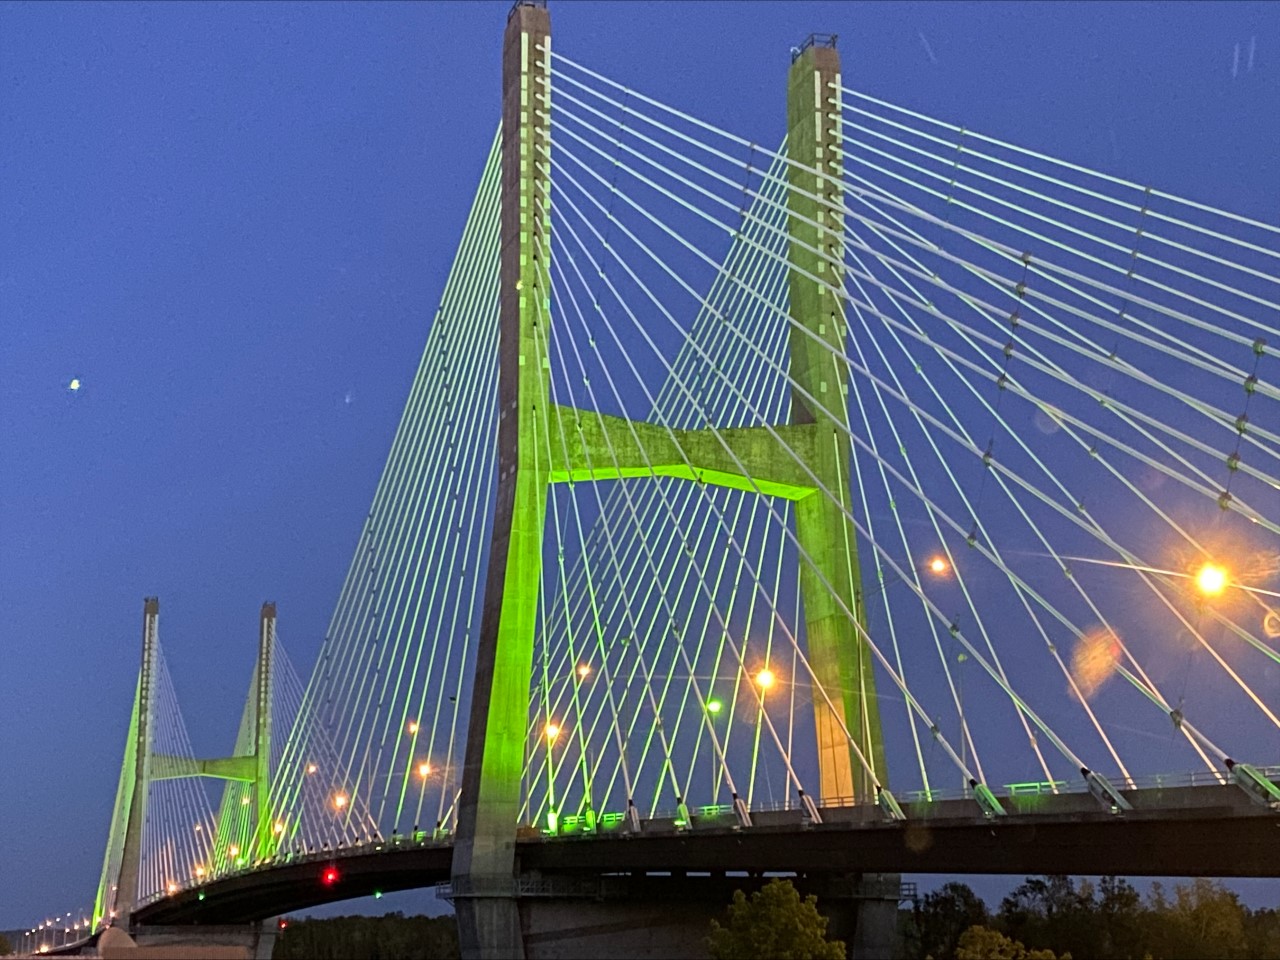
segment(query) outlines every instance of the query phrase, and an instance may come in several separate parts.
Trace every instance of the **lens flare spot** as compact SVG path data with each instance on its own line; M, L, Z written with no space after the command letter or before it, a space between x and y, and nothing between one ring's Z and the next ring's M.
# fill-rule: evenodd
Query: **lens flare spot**
M1266 614L1263 620L1263 630L1265 635L1270 639L1280 639L1280 612L1269 610Z
M1076 645L1071 662L1071 675L1082 696L1086 699L1090 699L1115 672L1121 648L1119 641L1113 632L1104 628L1095 628L1084 635Z

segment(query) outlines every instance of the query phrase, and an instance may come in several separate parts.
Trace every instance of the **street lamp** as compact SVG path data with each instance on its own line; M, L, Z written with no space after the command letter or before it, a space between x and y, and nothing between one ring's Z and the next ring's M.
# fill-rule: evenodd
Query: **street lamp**
M1216 596L1221 594L1228 584L1227 570L1211 562L1205 562L1195 574L1195 583L1198 590L1207 596Z
M719 778L717 772L717 758L713 740L710 752L711 778L711 794L713 801L717 794ZM711 698L706 701L706 710L709 720L712 724L716 718L723 710L723 702L717 698Z

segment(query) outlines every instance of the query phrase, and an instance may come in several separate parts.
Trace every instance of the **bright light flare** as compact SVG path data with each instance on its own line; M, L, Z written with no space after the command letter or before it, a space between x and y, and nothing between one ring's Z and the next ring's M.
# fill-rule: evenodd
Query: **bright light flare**
M325 868L321 875L322 882L327 886L333 886L340 880L340 874L337 868L333 866L330 866Z
M587 678L591 673L591 667L587 664L584 663L577 668L577 673L580 678Z
M560 727L554 723L548 723L544 729L544 733L548 741L553 741L560 735Z
M417 721L410 721L407 726L407 732L411 735L417 733L419 728Z
M306 771L308 775L312 775L316 773L318 769L317 764L311 763L307 765Z
M419 777L425 779L431 774L431 768L429 762L420 762L417 769Z
M336 810L342 810L347 806L349 798L343 793L338 793L333 798L333 805Z
M68 389L73 392L80 390L82 385L80 378L72 378L68 385Z
M723 703L718 699L712 699L707 702L707 711L713 715L718 714L723 710Z
M776 680L774 673L769 668L763 668L755 675L755 681L762 690L766 690L772 687Z
M939 555L932 557L928 564L928 568L934 575L942 575L948 572L950 567L946 559Z
M1198 590L1208 596L1216 596L1221 594L1225 589L1228 583L1228 577L1225 569L1213 563L1205 563L1195 575L1195 583Z

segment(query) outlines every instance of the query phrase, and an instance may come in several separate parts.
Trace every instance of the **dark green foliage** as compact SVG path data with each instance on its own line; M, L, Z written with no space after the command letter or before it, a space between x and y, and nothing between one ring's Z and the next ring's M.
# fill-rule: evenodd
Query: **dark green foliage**
M287 919L287 925L278 935L272 956L274 960L453 960L460 956L455 921L452 916L434 918L409 916L396 912L379 917L345 916L327 919Z
M922 898L914 913L905 913L907 955L918 960L956 960L960 938L970 926L982 926L998 932L1032 953L1046 950L1092 960L1273 960L1280 957L1280 911L1273 909L1250 910L1220 883L1201 879L1175 885L1171 891L1157 882L1145 900L1129 882L1115 877L1104 877L1096 885L1086 880L1050 876L1029 878L1002 901L995 917L989 917L985 906L967 885L953 882Z
M707 942L712 960L845 960L844 942L827 940L825 934L828 921L816 910L816 897L811 895L802 900L791 881L775 878L748 898L741 890L735 891L726 926L711 920L712 933Z
M0 933L0 956L6 956L14 952L11 944L8 938L4 934Z
M1081 957L1103 958L1112 956L1106 944L1107 934L1101 923L1093 885L1084 880L1077 886L1068 876L1030 877L1002 901L997 917L997 927L1014 940L1022 942L1029 949L1051 949Z
M965 883L951 882L920 899L916 910L917 946L919 958L929 956L937 960L953 960L960 937L971 927L988 925L989 915L985 904Z

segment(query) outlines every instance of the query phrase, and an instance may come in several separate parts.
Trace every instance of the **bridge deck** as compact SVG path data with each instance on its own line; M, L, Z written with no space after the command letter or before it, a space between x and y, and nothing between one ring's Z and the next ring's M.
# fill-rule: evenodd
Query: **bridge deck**
M1232 785L1129 792L1138 809L1118 816L1101 811L1088 794L1052 794L1002 798L1008 817L984 819L970 799L906 805L907 821L879 820L873 807L824 808L822 824L805 823L798 809L753 813L754 826L739 830L730 817L695 816L690 829L677 829L672 819L647 820L640 836L623 833L549 837L526 831L517 845L521 870L551 877L600 878L611 874L779 872L806 874L885 873L1029 874L1042 873L1145 876L1280 877L1280 816L1254 804ZM304 857L236 874L147 903L133 915L137 924L237 923L263 919L323 903L444 883L450 879L452 842L404 839ZM339 866L340 880L326 887L319 875L330 863Z

